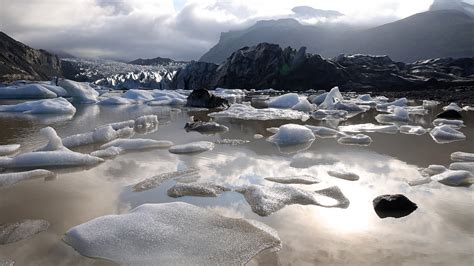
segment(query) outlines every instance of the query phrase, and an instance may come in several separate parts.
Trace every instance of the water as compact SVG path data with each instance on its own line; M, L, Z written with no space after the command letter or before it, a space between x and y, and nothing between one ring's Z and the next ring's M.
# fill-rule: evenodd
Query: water
M201 140L242 139L250 142L237 145L216 144L215 150L195 155L174 155L163 149L124 154L90 169L60 170L55 180L30 180L0 190L0 224L25 219L46 219L52 224L47 231L22 241L0 247L0 257L15 260L18 265L109 265L114 263L83 257L62 241L63 234L70 228L102 215L123 213L144 203L182 201L212 209L224 215L258 220L276 229L283 243L283 247L278 253L264 252L250 261L248 265L312 265L316 264L377 265L431 265L435 264L474 265L474 205L472 188L446 186L435 182L410 188L406 181L420 179L418 168L434 164L450 165L450 153L457 151L474 152L474 113L465 111L464 122L468 126L460 130L467 136L467 140L445 144L436 144L427 133L421 136L397 134L368 133L374 141L369 147L339 145L334 139L317 139L310 148L295 155L280 152L276 146L264 140L253 140L253 134L271 135L264 129L288 123L284 121L257 122L253 121L223 120L218 121L231 128L229 132L216 135L202 135L196 132L186 132L183 128L191 115L205 119L207 112L165 107L149 107L137 106L111 107L92 105L82 105L72 120L67 117L48 117L0 116L0 144L21 143L23 152L33 150L46 142L39 134L39 129L47 125L53 126L61 137L89 131L100 125L134 118L146 114L157 114L160 121L159 129L153 133L136 137L170 140L178 144ZM216 198L185 197L176 199L167 196L166 191L175 181L167 181L157 188L141 192L133 192L131 186L147 177L191 167L199 170L202 181L211 181L232 187L250 184L275 185L262 178L272 176L307 175L317 176L323 182L312 185L294 185L311 191L337 185L351 202L347 209L331 209L315 206L292 205L264 218L253 213L241 194L234 192L226 192ZM419 205L418 209L409 216L399 219L380 219L373 210L372 201L377 195L402 193ZM304 162L290 166L295 156L320 156L337 160L334 165L313 165ZM347 181L328 176L326 171L341 167L360 176L359 181ZM340 124L375 122L376 111L369 111ZM432 109L428 115L415 117L413 121L428 128L439 109ZM75 150L82 152L91 152L99 146L87 146ZM310 120L306 123L317 125L317 121Z

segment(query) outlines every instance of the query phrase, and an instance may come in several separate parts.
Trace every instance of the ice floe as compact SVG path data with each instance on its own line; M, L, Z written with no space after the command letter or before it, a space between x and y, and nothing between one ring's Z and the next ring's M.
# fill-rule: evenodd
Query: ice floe
M169 148L174 144L170 141L163 140L143 139L136 139L116 139L101 146L100 149L106 149L110 147L116 147L121 149L124 151L137 151L149 149L154 149Z
M178 154L199 153L211 150L214 148L214 143L207 141L196 141L198 142L193 142L179 145L175 145L169 148L169 152L177 154Z
M294 145L308 143L314 141L315 137L311 129L301 125L293 124L285 124L280 127L276 134L270 136L267 140L281 146Z
M337 109L336 106L337 103L343 100L342 94L340 92L338 87L335 87L330 90L330 91L326 96L324 100L319 106L319 108L328 109Z
M300 99L298 94L296 93L289 93L279 96L278 96L268 101L268 107L273 108L291 108L296 105L300 103Z
M299 103L295 104L292 108L294 110L305 112L310 113L308 112L313 112L317 107L313 104L311 104L306 98L302 98Z
M448 105L443 107L442 109L445 111L449 110L453 110L458 112L462 112L460 111L464 110L455 103L453 102Z
M0 105L0 112L17 112L27 114L73 114L76 112L76 108L69 102L63 98L55 98L53 99L47 99L32 101L11 105Z
M0 187L5 187L10 186L23 181L32 179L41 178L50 178L55 176L56 175L52 172L47 170L40 169L29 171L24 172L20 172L8 173L0 174Z
M407 125L401 125L399 129L402 134L423 135L429 131L421 126Z
M46 145L36 151L70 151L70 150L63 146L62 140L61 139L57 134L55 130L51 127L45 127L40 130L40 134L47 139L48 139L48 143Z
M474 153L462 152L453 152L450 156L451 160L454 161L458 161L462 162L465 161L470 162L474 162Z
M61 79L58 81L58 85L66 90L68 95L67 96L72 98L74 102L83 103L97 103L98 99L99 93L87 83L74 81L65 79Z
M394 134L398 132L398 130L397 126L393 125L377 125L370 123L366 123L364 124L358 124L343 126L339 126L339 130L345 132L356 133L363 132L361 133L368 132L372 132L385 133Z
M428 167L421 170L422 175L426 176L431 176L439 174L444 172L448 169L445 166L441 165L429 165Z
M461 129L459 128L464 127L464 121L462 120L458 120L446 119L438 118L434 120L433 121L433 125L436 126L447 125L452 127L456 129Z
M124 105L133 104L137 103L134 100L126 98L119 96L109 96L111 97L107 97L100 100L99 104L104 105Z
M20 144L9 144L7 145L0 145L0 156L10 155L15 153L19 151L20 147L21 147Z
M445 185L452 186L469 186L474 183L474 178L473 173L468 171L462 170L447 170L439 174L431 176L432 181L437 181Z
M182 170L173 172L169 172L154 176L141 181L133 186L132 190L136 192L139 192L151 189L157 187L163 183L164 181L172 179L191 178L199 178L199 171L195 169L188 169L186 170Z
M406 98L402 98L395 100L391 102L381 103L377 104L376 106L377 110L382 110L386 109L391 106L403 107L407 105L408 101Z
M70 151L39 151L37 152L30 152L22 154L12 158L0 158L0 168L32 168L55 167L63 167L86 166L93 166L103 162L103 159L89 155Z
M342 170L331 170L327 172L328 174L329 175L338 178L351 181L355 181L359 180L360 177L357 174L349 172Z
M328 92L323 92L323 93L316 95L312 95L308 97L308 100L312 103L318 105L319 105L324 102L325 99L328 94Z
M300 120L305 121L309 119L309 115L303 112L294 110L273 108L257 109L251 106L243 104L233 104L226 110L219 112L211 113L207 115L215 118L228 118L246 120Z
M174 202L175 203L145 204L138 207L125 214L103 216L72 228L66 233L64 240L83 256L107 259L123 265L217 265L221 264L236 265L243 265L260 252L267 249L280 249L281 241L274 230L259 222L246 220L223 217L212 211L186 203Z
M304 125L312 131L314 135L319 137L322 138L335 138L341 135L343 135L344 134L335 129L330 128L322 126L320 126Z
M118 147L112 146L105 149L95 151L89 154L92 156L98 157L104 159L114 157L120 155L122 152L123 154L123 149Z
M404 122L408 122L409 120L409 114L407 110L401 107L396 106L392 109L394 113L384 114L379 114L374 118L380 123L387 123Z
M343 194L338 187L332 187L317 191L310 191L299 188L286 185L263 186L259 185L252 185L237 189L236 191L244 195L244 197L251 207L253 212L261 216L267 216L281 209L287 205L297 204L304 205L316 205L326 207L332 207L345 208L349 205L349 201Z
M49 228L50 224L47 220L38 220L26 219L17 222L4 224L0 224L0 245L8 244L23 240L29 238L34 235L45 231Z
M209 182L201 183L178 183L171 187L167 192L168 196L176 198L186 196L214 197L216 197L223 192L230 191L230 189L223 186L219 185Z
M22 85L14 85L10 86L0 87L0 99L36 99L51 98L55 98L59 96L41 84L24 84Z
M345 135L341 137L337 140L338 143L348 145L352 145L369 146L372 141L371 137L363 134L357 134L355 135Z
M297 176L293 176L273 177L265 177L266 180L278 183L287 184L313 184L320 183L320 180L313 176L307 175L301 175Z
M451 163L449 167L450 170L463 170L468 171L474 174L474 162L453 162L455 163Z
M430 134L435 142L442 144L451 142L456 141L464 140L466 137L463 133L459 131L448 125L443 125L433 128L430 132Z
M349 115L348 111L344 110L326 110L320 109L316 111L314 111L311 115L311 117L317 120L343 120L347 119L348 113Z
M133 128L127 127L116 130L110 125L106 125L97 128L90 132L73 135L66 137L62 139L64 146L71 148L75 147L88 145L108 142L118 138L124 138L133 136L134 132Z

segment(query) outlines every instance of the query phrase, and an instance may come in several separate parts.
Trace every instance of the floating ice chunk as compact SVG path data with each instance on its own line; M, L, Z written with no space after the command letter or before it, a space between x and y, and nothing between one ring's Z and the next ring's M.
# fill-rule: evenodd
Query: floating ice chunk
M427 176L425 175L431 176L439 174L444 172L448 169L444 166L442 165L429 165L428 167L421 170L422 175Z
M254 134L253 138L257 140L260 139L262 139L264 136L260 134Z
M275 108L291 108L299 103L300 101L298 94L294 93L289 93L274 98L269 101L268 103L268 107Z
M41 84L25 84L18 86L13 85L13 86L0 87L0 99L34 99L51 98L55 98L59 96Z
M177 179L189 177L198 177L199 179L199 171L195 169L189 169L185 170L177 171L173 172L169 172L165 173L145 179L136 184L132 187L133 191L138 192L139 192L151 189L157 187L163 183L164 181L172 179Z
M233 104L226 110L219 112L211 113L207 115L215 118L229 118L245 120L300 120L305 121L309 119L309 115L303 112L298 111L294 110L285 110L273 108L257 109L251 106L243 104Z
M427 133L427 129L426 129L421 126L405 125L401 125L399 129L401 133L405 134L422 135L426 133Z
M338 143L348 145L355 145L366 146L370 145L371 142L372 144L372 140L369 136L362 134L359 134L355 135L347 135L340 137L337 141Z
M177 145L173 146L169 148L169 152L177 154L178 154L199 153L211 150L214 148L214 143L207 141L196 141L198 142L193 142L185 144Z
M271 133L276 134L278 132L279 128L277 127L269 127L271 128L267 128L266 131Z
M335 108L336 103L337 103L343 100L342 94L340 92L338 87L335 87L331 89L331 90L326 96L324 102L321 103L319 107L319 108L328 109L337 109Z
M313 184L320 183L320 180L312 176L308 175L303 175L299 176L294 176L274 177L265 177L266 180L278 183L287 184Z
M337 187L333 187L314 192L305 190L295 187L284 185L267 186L255 185L251 185L246 187L235 190L243 195L251 207L253 212L261 216L267 216L281 209L287 205L297 204L306 205L316 205L326 207L333 207L346 208L349 204L348 200Z
M229 128L223 125L219 124L215 122L206 122L198 121L196 122L190 122L186 123L185 127L184 127L186 131L194 131L198 132L202 134L210 134L226 132L230 129Z
M355 181L359 180L360 177L357 174L348 172L341 170L339 170L335 171L331 170L327 172L328 174L329 175L334 177L351 181Z
M230 191L230 189L210 182L204 183L177 183L167 191L167 195L171 197L176 198L186 196L191 196L212 197L216 197L223 192Z
M306 99L304 98L305 99L301 99L299 103L295 104L292 108L294 110L296 110L309 113L309 112L313 112L316 108L316 106L312 104Z
M433 125L436 126L447 125L452 127L456 129L461 129L459 128L464 127L464 121L462 120L455 120L438 118L433 121Z
M49 222L45 220L36 220L26 219L14 223L0 224L0 245L12 243L23 240L29 238L34 235L46 231L49 227Z
M135 121L135 130L139 133L151 133L157 130L158 128L159 123L158 118L156 115L146 115L144 116L138 117Z
M304 125L308 128L313 132L313 134L321 138L335 138L341 135L342 133L335 129L330 128L322 126L320 126Z
M357 98L358 100L363 101L374 101L374 99L369 95L371 94L361 94L363 95L359 95Z
M443 184L450 186L470 186L473 182L474 184L474 177L472 173L468 171L462 170L447 170L439 174L431 176L431 180L437 181Z
M455 152L451 154L451 160L455 161L459 161L464 162L462 161L474 162L474 153L460 152Z
M405 109L409 114L418 115L424 115L428 113L428 110L423 107L425 106L406 106L402 108ZM396 106L389 106L387 109L388 112L392 112L393 113Z
M44 87L57 95L57 97L67 97L69 96L67 91L63 88L59 86L48 84L40 84Z
M441 144L457 141L464 140L466 137L463 133L455 129L448 125L442 125L434 128L429 132L434 141Z
M68 96L73 98L73 101L81 103L97 103L98 99L99 93L87 83L74 81L65 79L61 79L58 81L58 85L66 90L68 94Z
M0 168L32 168L55 167L62 167L85 166L92 166L103 162L103 159L96 157L80 153L69 151L40 151L36 152L32 152L21 154L13 158L0 158Z
M454 110L458 112L462 112L460 111L464 110L455 103L453 102L448 105L443 107L444 112L445 111L450 110Z
M302 144L311 142L315 140L315 137L312 131L308 128L304 126L295 124L285 124L280 127L277 133L272 136L270 136L267 140L281 146Z
M318 95L312 95L309 97L308 98L309 101L314 104L319 105L324 102L325 99L328 94L328 92L324 92Z
M122 97L133 100L141 102L144 102L153 100L154 98L151 91L147 90L143 90L131 89L133 90L128 90L128 91L124 93Z
M32 101L17 104L13 105L0 105L0 112L18 112L26 114L73 114L76 112L76 108L64 98L56 98L54 99L48 99Z
M375 117L376 120L380 123L384 123L403 122L408 122L409 120L409 114L407 110L401 107L397 106L393 108L393 113L387 114L380 114Z
M362 132L372 132L385 133L394 134L398 132L398 128L394 125L377 125L370 123L367 123L363 124L359 124L343 126L339 126L339 130L345 132L357 133Z
M354 103L346 102L338 102L334 104L332 108L338 110L344 110L350 112L364 112L370 109L370 107L366 106L360 106Z
M57 134L55 130L51 127L41 128L40 132L44 137L48 139L48 143L43 147L37 150L38 151L70 151L70 150L64 147L61 139Z
M472 106L464 106L462 109L465 111L474 111L474 107Z
M39 170L35 170L23 172L10 173L0 174L0 187L4 187L13 185L20 182L27 180L39 178L48 178L56 176L53 172L41 169L37 169Z
M147 139L116 139L112 141L105 144L100 147L102 149L106 149L110 147L117 147L125 151L132 151L149 149L153 149L168 148L174 144L170 141Z
M89 257L108 259L122 265L217 265L221 264L236 265L243 265L260 252L267 249L279 249L281 241L274 230L256 221L223 217L212 211L186 203L178 202L173 203L151 204L144 204L132 210L127 214L102 216L70 229L66 234L64 240L82 255Z
M431 100L423 100L423 106L426 107L434 107L440 104L440 102L439 101Z
M377 104L376 108L380 110L386 109L390 106L394 106L403 107L407 105L408 101L406 98L402 98L389 102Z
M113 146L102 150L99 150L95 151L90 154L92 156L98 157L103 159L108 158L114 157L120 155L123 151L124 150L118 147Z
M137 103L134 100L126 98L119 96L109 96L111 97L102 98L104 99L100 100L99 104L104 105L124 105Z
M346 119L348 115L348 111L344 110L325 110L319 109L311 114L312 117L317 120L337 120L339 119L344 120Z
M10 144L8 145L0 145L0 156L10 155L15 153L19 151L20 147L21 147L20 144Z
M111 125L106 125L97 128L93 131L85 133L78 134L66 137L62 139L64 146L69 148L100 143L108 142L118 138L132 137L134 133L134 129L127 127L116 130L115 131Z
M450 170L463 170L468 171L474 174L474 162L453 162L455 163L451 163L449 167Z

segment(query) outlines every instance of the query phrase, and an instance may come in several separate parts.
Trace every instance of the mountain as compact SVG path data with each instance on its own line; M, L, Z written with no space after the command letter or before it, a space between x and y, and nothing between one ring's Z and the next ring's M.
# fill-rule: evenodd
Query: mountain
M290 46L295 47L306 46L309 52L317 53L327 58L336 56L341 53L352 54L375 54L388 55L394 60L406 62L441 57L474 57L474 18L465 12L453 9L447 9L419 13L401 20L368 29L358 29L347 25L333 24L327 23L314 26L301 24L293 19L285 19L265 21L259 21L253 26L245 30L222 33L219 42L201 57L200 61L216 63L221 63L234 51L241 47L257 45L262 42L274 43L284 47Z
M34 49L15 40L4 33L0 31L0 81L10 81L22 79L29 80L45 80L49 79L53 76L61 76L61 68L60 59L56 56L44 50L40 50Z
M175 60L169 58L155 57L157 58L148 59L144 59L140 58L127 63L129 64L140 65L146 65L150 66L155 65L176 65L185 63L186 62L177 61L173 61Z
M338 86L344 90L380 90L389 89L404 90L452 88L462 86L474 87L474 58L465 58L455 59L451 58L424 60L411 63L396 62L387 56L361 55L340 55L332 59L325 59L319 55L307 53L305 46L297 50L288 47L283 49L275 44L261 43L255 46L242 48L234 52L220 65L203 62L192 62L181 69L173 76L172 88L179 89L215 88L220 87L232 89L272 89L300 91L326 89Z

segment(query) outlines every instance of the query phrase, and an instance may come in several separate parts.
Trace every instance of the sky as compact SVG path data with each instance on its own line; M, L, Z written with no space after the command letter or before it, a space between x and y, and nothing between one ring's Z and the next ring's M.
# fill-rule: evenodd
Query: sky
M250 26L259 20L292 17L306 24L341 22L367 27L394 21L427 10L434 0L250 0L0 0L0 30L31 47L45 49L55 52L60 51L83 57L95 57L128 60L139 58L168 57L179 60L196 60L218 42L221 32L243 29ZM345 15L332 17L313 17L295 13L291 10L296 6L306 6L318 9L337 11Z

